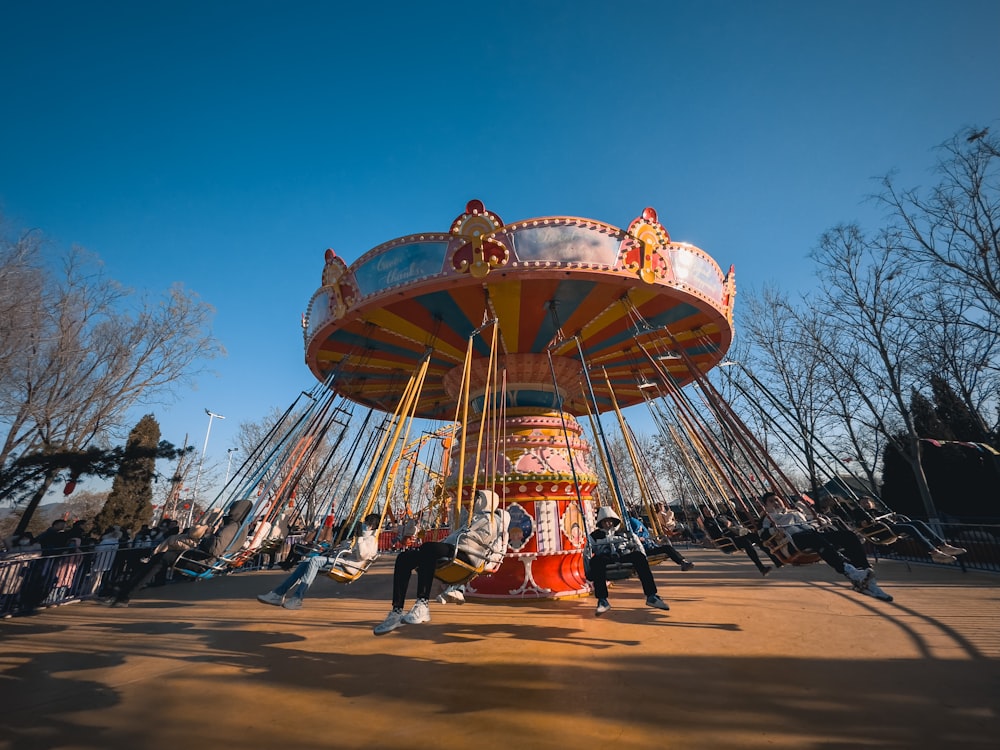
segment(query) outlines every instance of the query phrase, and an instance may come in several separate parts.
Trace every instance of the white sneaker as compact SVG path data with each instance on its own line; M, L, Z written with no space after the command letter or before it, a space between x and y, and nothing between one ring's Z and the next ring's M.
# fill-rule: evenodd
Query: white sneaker
M402 621L408 624L419 624L427 622L431 620L428 603L427 599L418 599L408 613L403 616Z
M598 602L595 614L599 616L610 610L611 607L609 601L606 599L598 599Z
M403 624L405 614L401 608L393 608L383 622L376 626L373 630L374 635L382 635L391 632Z
M860 592L883 601L889 602L893 601L893 597L882 590L877 584L874 576L871 576L865 588Z
M932 559L935 563L948 564L952 564L957 562L957 558L953 555L947 554L940 550L934 550L930 555Z
M870 569L859 569L848 563L844 563L844 575L854 584L856 588L861 587L866 584L868 579L872 572Z
M258 601L262 603L277 606L282 606L284 597L272 591L257 596Z
M462 587L450 587L440 596L446 601L455 604L464 604L466 600Z
M286 609L293 610L301 609L303 605L302 597L297 596L288 597L283 603L282 607Z
M948 544L944 544L938 547L938 551L944 554L955 556L967 553L967 549Z

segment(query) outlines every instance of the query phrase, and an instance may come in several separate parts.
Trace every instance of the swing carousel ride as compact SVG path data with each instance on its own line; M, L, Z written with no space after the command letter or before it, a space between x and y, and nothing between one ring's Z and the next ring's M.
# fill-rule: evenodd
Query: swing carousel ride
M511 516L510 541L502 566L469 582L469 593L480 598L558 598L587 592L582 556L597 504L598 471L616 488L615 469L607 460L601 414L615 414L628 432L620 410L649 400L650 390L679 389L720 363L731 343L735 279L697 246L673 241L650 207L624 229L582 217L544 217L507 224L475 199L445 232L416 233L380 244L349 265L328 249L320 287L313 295L303 324L307 365L323 387L345 399L395 417L383 440L407 443L412 419L456 425L437 436L443 454L431 474L453 507L470 502L476 488L496 490ZM385 444L382 453L395 453L394 467L416 466L419 460ZM615 498L619 506L636 498Z

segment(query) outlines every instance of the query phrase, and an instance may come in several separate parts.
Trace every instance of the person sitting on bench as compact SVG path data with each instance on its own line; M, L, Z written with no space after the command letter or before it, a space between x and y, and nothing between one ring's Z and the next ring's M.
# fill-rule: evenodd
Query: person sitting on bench
M392 609L383 622L374 628L374 635L384 635L405 624L418 624L430 621L429 604L436 569L440 559L454 559L456 555L474 567L478 567L488 561L502 558L509 541L510 514L500 507L500 499L496 492L489 490L477 490L471 518L464 507L458 524L450 535L440 542L424 542L418 546L400 551L395 561L393 579ZM411 574L415 569L417 573L416 601L409 613L403 611Z
M302 601L320 570L329 570L337 568L350 577L356 577L378 554L378 545L377 532L381 522L381 516L375 512L365 516L359 534L354 542L347 541L338 547L323 554L313 553L306 556L286 579L274 589L256 598L262 603L295 610L302 608ZM291 596L287 596L294 586Z

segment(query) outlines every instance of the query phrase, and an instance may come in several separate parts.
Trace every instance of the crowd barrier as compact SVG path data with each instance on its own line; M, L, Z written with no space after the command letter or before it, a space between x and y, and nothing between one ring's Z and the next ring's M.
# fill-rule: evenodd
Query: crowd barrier
M39 552L19 553L0 553L0 616L7 617L28 614L41 609L87 600L100 599L110 596L116 587L130 580L152 551L147 548L112 549L43 556ZM950 541L968 550L952 567L968 570L1000 571L1000 525L960 525L952 524L944 527L945 536ZM903 539L888 547L868 546L869 554L878 557L933 564L925 551L910 540ZM289 536L278 554L263 552L233 573L272 567L286 555L293 542L301 540L301 536ZM383 532L379 538L379 552L388 553L399 549L399 540L394 532ZM439 541L448 535L448 529L431 529L421 532L420 539L427 541ZM169 573L153 584L171 583Z
M963 571L967 569L1000 572L1000 525L944 524L942 528L944 538L955 545L967 549L966 553L958 556L957 561L954 565ZM928 551L919 543L909 538L902 538L889 546L865 544L869 554L877 558L897 559L908 562L930 562Z

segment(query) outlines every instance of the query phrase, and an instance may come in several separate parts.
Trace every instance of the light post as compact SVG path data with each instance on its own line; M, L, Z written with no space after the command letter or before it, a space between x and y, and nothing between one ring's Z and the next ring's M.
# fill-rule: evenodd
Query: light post
M229 479L231 470L231 466L233 457L233 453L237 451L237 448L230 448L226 450L228 455L227 469L224 482L224 485L228 484Z
M217 418L221 419L225 419L224 415L217 414L212 412L206 408L205 413L209 416L209 420L198 470L193 490L192 501L192 513L194 503L198 497L199 484L204 462L213 419Z

